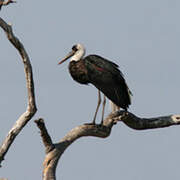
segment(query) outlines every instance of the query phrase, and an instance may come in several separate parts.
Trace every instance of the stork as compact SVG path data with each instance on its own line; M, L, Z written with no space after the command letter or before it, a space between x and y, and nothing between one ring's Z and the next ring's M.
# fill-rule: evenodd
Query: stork
M102 111L102 115L101 124L103 124L104 112L106 100L105 96L109 99L117 106L122 109L127 110L129 106L131 103L131 94L132 94L127 85L123 75L121 71L118 69L118 65L100 56L96 55L89 55L85 57L84 58L85 53L85 49L83 45L81 44L77 44L72 47L72 48L71 52L66 55L58 64L61 64L70 58L69 69L69 71L71 75L74 80L81 84L86 84L86 85L90 83L94 85L98 90L98 102L93 120L91 124L95 124L95 122L97 114L101 101L101 96L100 92L104 93L104 98Z

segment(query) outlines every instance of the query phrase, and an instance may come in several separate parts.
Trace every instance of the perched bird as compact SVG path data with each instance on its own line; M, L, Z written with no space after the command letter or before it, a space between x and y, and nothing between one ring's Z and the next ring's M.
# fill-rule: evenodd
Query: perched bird
M101 98L100 93L101 92L105 95L104 98L101 125L103 122L105 103L105 96L111 100L115 105L124 109L124 110L128 110L127 109L131 103L131 93L127 85L122 73L118 68L118 65L104 58L97 55L89 55L85 57L84 58L85 53L85 49L83 45L81 44L77 44L72 47L72 51L64 58L57 64L61 64L65 61L71 57L69 65L69 71L73 79L79 83L84 84L92 83L98 90L98 103L92 123L93 124L95 124L95 121L98 110L101 102Z

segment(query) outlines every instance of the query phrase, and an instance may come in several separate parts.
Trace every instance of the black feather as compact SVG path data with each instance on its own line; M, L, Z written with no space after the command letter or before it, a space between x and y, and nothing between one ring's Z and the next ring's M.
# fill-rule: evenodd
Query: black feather
M85 67L87 68L89 82L91 83L98 89L114 103L118 106L126 110L128 110L127 109L131 103L130 95L131 93L127 85L122 73L118 68L118 65L108 60L96 55L90 55L84 58Z

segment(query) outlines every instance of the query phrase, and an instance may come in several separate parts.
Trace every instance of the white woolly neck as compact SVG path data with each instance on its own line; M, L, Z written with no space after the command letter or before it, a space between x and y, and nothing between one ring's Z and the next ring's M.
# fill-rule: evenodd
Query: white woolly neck
M85 48L80 44L78 44L77 47L78 49L75 53L71 58L70 61L78 61L83 58L83 57L85 54Z

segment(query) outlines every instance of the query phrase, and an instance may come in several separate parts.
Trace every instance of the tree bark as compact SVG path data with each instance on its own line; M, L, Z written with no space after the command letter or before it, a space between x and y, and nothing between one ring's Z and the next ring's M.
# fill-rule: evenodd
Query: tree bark
M28 122L33 116L36 112L37 111L36 107L34 90L34 86L32 69L31 65L30 60L26 51L23 45L19 40L18 38L14 36L12 29L12 27L5 22L1 17L0 20L0 26L5 32L9 40L18 51L22 59L22 61L24 65L25 76L26 80L26 84L28 96L28 100L27 107L26 111L23 113L15 123L9 132L7 136L4 140L0 148L0 166L8 150L13 142L15 138L19 133L22 129Z
M44 166L43 173L43 180L55 180L56 178L56 169L59 159L66 149L68 147L76 140L80 138L80 137L91 136L102 138L104 138L108 137L111 133L111 131L112 127L120 121L124 123L129 127L133 129L140 130L150 129L155 128L161 128L180 124L180 115L174 115L164 116L152 118L140 118L129 112L123 111L117 111L107 116L107 118L103 121L103 125L99 125L85 124L78 126L74 128L64 137L57 143L53 143L49 134L45 126L44 120L43 119L39 119L35 121L35 122L40 130L42 139L44 145L46 150L45 149L46 154L43 165Z

